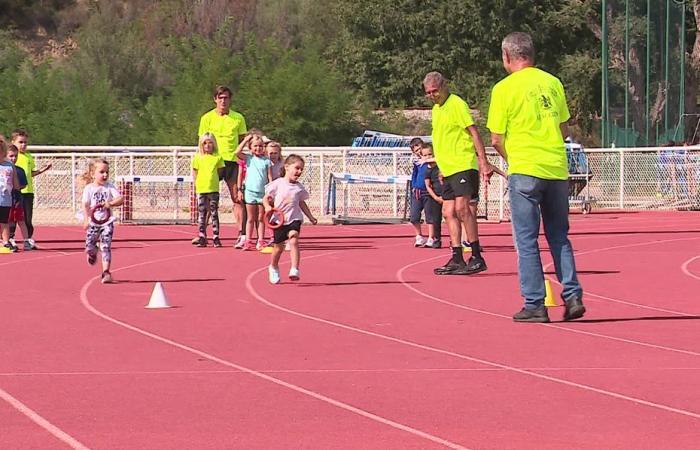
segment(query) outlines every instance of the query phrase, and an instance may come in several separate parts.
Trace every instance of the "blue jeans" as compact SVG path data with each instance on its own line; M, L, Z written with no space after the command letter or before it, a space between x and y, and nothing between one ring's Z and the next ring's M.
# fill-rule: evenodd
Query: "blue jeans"
M582 289L577 278L572 245L568 238L569 225L568 220L568 180L547 180L520 174L509 175L509 195L512 214L512 223L515 245L518 256L518 269L521 295L525 298L525 309L536 309L544 304L545 293L544 276L538 242L538 238L541 218L543 223L544 231L553 259L557 277L563 287L562 297L565 301L573 297L582 295Z

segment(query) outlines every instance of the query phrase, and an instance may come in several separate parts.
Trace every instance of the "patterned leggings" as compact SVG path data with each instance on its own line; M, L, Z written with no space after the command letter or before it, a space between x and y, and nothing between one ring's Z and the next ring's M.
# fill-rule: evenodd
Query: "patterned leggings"
M198 213L199 237L206 237L207 211L211 219L213 231L213 238L219 238L219 218L218 214L219 194L218 192L211 193L199 194L198 201Z
M89 225L87 232L85 244L87 253L91 255L96 255L97 251L97 242L100 241L101 245L102 260L106 262L111 262L111 247L114 230L114 223L110 223L102 226L94 225Z

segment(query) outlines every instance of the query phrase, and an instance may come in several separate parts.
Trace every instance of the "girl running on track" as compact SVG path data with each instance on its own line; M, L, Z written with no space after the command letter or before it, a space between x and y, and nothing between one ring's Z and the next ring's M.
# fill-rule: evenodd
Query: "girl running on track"
M290 244L291 266L288 276L290 280L295 281L300 279L299 264L300 260L299 237L304 215L315 225L317 221L306 204L309 194L302 184L298 182L304 168L304 159L298 155L292 154L285 159L282 176L267 185L265 189L264 203L265 211L269 213L273 208L279 210L284 215L282 226L274 230L273 251L269 268L269 281L273 284L280 283L279 261L284 248L284 244L288 239Z
M97 258L97 244L99 240L102 256L102 283L112 283L112 277L110 272L111 262L111 246L114 230L115 216L111 213L112 208L123 204L123 199L114 185L108 181L109 175L109 165L106 159L98 158L91 161L87 169L81 177L86 183L83 193L82 200L84 211L83 223L86 230L85 250L88 264L95 265Z

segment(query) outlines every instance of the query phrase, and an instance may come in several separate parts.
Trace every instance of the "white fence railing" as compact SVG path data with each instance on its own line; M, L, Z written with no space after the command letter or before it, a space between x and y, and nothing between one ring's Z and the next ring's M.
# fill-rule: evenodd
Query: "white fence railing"
M31 146L38 167L51 163L52 169L35 178L35 222L39 224L58 224L75 223L82 189L79 177L91 157L102 156L110 162L111 180L131 180L132 209L128 218L135 222L189 222L191 215L191 196L190 163L195 147ZM589 149L584 152L588 170L572 175L572 208L590 202L593 210L606 209L700 209L700 146L675 149L667 148ZM329 221L333 218L327 213L329 178L332 173L351 173L372 176L394 176L411 175L411 153L404 148L288 147L283 150L284 155L295 153L304 157L306 165L301 181L310 193L309 205L316 216ZM402 217L406 199L405 189L397 189L396 183L387 186L354 184L345 189L343 202L354 206L365 219ZM493 220L509 220L510 214L506 193L507 181L496 176L488 187L482 186L480 208L481 215ZM221 222L232 222L231 201L222 183ZM493 164L504 167L499 157L491 151L488 156Z

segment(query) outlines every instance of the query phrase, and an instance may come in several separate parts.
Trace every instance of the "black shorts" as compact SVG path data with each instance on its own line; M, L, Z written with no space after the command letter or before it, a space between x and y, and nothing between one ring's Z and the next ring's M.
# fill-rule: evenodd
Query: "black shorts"
M237 161L226 161L225 159L224 163L225 165L223 173L223 180L227 182L231 181L232 179L235 184L237 182L239 167Z
M4 224L8 223L11 207L8 207L0 206L0 223Z
M284 225L279 228L273 230L273 244L281 244L288 240L289 232L293 230L299 233L301 228L302 222L301 220L295 220L288 224Z
M477 202L479 199L479 171L470 168L469 170L458 172L444 178L443 192L442 197L445 200L454 200L457 196L464 197L471 202Z

